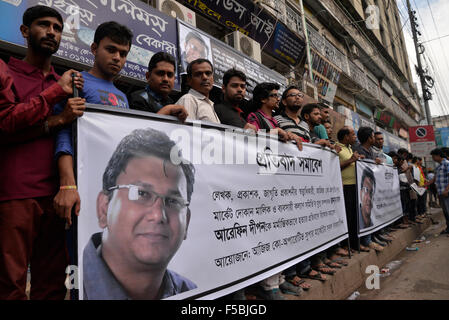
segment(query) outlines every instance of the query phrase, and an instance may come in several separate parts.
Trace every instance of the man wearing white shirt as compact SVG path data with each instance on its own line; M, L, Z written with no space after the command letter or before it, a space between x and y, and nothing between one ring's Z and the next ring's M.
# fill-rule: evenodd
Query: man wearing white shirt
M214 109L214 103L209 98L209 94L212 89L214 81L213 76L213 67L210 61L206 59L197 59L190 63L187 68L187 83L191 89L177 101L176 105L183 105L188 113L188 119L206 121L217 123L221 123Z

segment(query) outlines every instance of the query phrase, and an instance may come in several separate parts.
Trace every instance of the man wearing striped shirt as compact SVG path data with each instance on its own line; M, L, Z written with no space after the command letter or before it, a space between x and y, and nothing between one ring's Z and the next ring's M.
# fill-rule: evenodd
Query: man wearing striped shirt
M308 129L301 125L301 120L298 114L299 110L304 102L304 94L300 92L299 88L295 86L290 86L283 92L282 99L282 103L285 107L285 108L280 115L275 116L275 118L278 123L279 127L285 131L294 133L301 138L306 142L310 142L311 138L309 134Z

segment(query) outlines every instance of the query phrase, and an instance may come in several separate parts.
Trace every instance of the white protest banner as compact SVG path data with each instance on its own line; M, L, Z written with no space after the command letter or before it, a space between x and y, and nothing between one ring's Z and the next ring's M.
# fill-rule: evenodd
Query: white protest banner
M172 298L214 299L265 279L347 238L347 228L339 160L336 154L308 144L300 152L293 143L280 143L276 139L224 130L225 126L199 127L198 122L182 124L164 120L168 117L145 116L143 112L128 113L91 107L77 123L77 168L78 186L82 202L78 225L78 243L80 299ZM182 156L175 147L171 147L168 160L163 147L171 143L182 150ZM151 283L157 283L156 294L142 289ZM186 159L193 164L194 172L189 164L181 159ZM193 190L190 186L194 175Z
M402 217L402 208L400 196L399 179L397 170L393 167L388 165L378 165L372 162L364 161L357 161L356 165L357 175L358 207L359 237L370 234L392 223Z

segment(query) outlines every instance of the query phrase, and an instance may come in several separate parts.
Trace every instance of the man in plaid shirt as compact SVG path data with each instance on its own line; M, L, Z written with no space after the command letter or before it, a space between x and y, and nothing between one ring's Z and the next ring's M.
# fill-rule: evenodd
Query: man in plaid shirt
M441 149L438 148L431 151L431 155L434 161L440 164L435 170L435 177L425 185L429 185L435 182L442 207L443 211L446 221L446 229L441 234L449 234L449 161L445 158L446 156Z

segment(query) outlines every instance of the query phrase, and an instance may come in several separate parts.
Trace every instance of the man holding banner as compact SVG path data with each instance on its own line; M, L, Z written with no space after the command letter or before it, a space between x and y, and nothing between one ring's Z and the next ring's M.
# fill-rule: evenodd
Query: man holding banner
M97 214L99 226L105 231L93 235L85 248L83 256L83 277L84 299L106 300L113 299L132 299L149 300L166 298L196 288L193 282L166 268L186 237L191 215L189 205L192 196L195 170L192 164L182 158L181 152L173 141L163 132L152 129L139 129L122 139L109 161L103 176L103 189L97 197ZM176 154L179 161L175 166L170 154Z
M65 73L61 79L52 66L52 56L58 51L64 26L62 16L55 10L45 6L36 6L26 9L20 30L27 43L26 57L22 60L11 57L7 66L0 62L0 130L2 134L0 152L0 300L9 299L26 300L27 269L30 264L33 281L30 292L30 299L64 299L66 292L64 283L66 276L65 271L68 262L65 238L64 220L59 217L53 207L54 196L58 188L65 188L58 184L53 156L54 146L54 130L70 123L83 113L85 106L81 98L70 99L63 107L63 111L57 115L53 115L54 105L72 94L72 74L78 89L82 89L83 81L80 75L72 70Z

